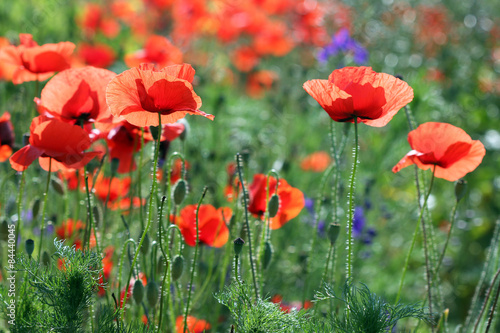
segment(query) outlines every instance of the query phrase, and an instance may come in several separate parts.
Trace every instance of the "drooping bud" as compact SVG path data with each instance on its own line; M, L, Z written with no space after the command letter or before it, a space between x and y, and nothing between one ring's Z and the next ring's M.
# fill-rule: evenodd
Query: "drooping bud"
M31 210L32 210L32 215L34 220L36 220L41 207L41 202L40 198L36 198L33 202Z
M30 259L34 249L34 241L31 239L27 239L25 243L25 248L27 253Z
M455 191L456 201L458 202L464 197L467 190L467 183L464 179L460 179L456 182L455 187Z
M156 305L158 301L159 295L159 288L156 282L152 281L151 281L147 284L146 289L146 297L150 308L154 308Z
M235 255L239 255L241 253L243 246L245 242L242 238L238 238L233 241L234 247Z
M166 264L164 257L162 256L161 255L158 259L157 266L156 264L157 270L157 274L162 274L165 268L166 268L165 266L169 264L167 262Z
M61 181L57 178L52 178L51 180L51 184L53 188L58 194L63 195L64 195L65 191L64 192L64 187Z
M176 182L173 194L174 203L179 206L183 201L186 195L187 191L187 186L185 180L181 179Z
M340 231L340 225L337 223L330 223L330 224L327 231L328 237L331 244L332 245L334 245L339 235Z
M48 252L46 251L45 250L42 254L42 261L41 259L42 265L45 265L43 266L47 267L49 266L51 262L51 258Z
M150 126L149 129L152 136L155 141L158 139L159 131L160 133L158 126Z
M273 194L270 199L268 205L269 218L274 218L278 212L280 203L279 196L275 194Z
M144 297L144 293L145 289L143 283L140 279L139 279L135 281L132 292L133 297L136 303L139 304L141 303Z
M262 263L263 269L266 269L269 265L271 261L273 255L273 251L272 244L268 241L266 241L264 245L264 250Z
M172 280L175 281L179 279L182 275L184 267L184 259L182 255L177 255L173 258L172 263Z

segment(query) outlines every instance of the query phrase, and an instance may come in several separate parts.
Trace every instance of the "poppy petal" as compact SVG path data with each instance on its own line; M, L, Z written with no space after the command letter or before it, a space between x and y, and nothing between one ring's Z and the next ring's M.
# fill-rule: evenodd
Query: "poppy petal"
M19 150L11 156L9 160L11 165L14 170L19 171L23 171L27 169L27 167L33 163L33 161L43 154L43 151L37 148L30 145L27 145Z
M329 115L334 120L340 122L351 121L353 118L353 114L354 108L352 96L351 96L326 80L311 80L304 83L303 87L321 106Z

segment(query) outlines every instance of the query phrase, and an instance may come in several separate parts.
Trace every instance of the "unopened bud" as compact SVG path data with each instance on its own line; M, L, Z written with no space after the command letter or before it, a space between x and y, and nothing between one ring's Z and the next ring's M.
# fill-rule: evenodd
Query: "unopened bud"
M185 180L181 179L176 182L173 194L174 203L179 206L183 201L185 197L187 192L187 188Z
M241 253L243 246L245 242L242 238L238 238L233 241L234 247L235 255L239 255Z
M96 226L100 226L102 222L102 216L101 211L97 205L95 206L93 206L93 214L94 220L96 224Z
M133 297L136 303L139 304L141 303L144 297L144 291L145 289L143 284L141 280L139 279L135 281L132 292Z
M25 243L25 248L28 255L31 259L31 256L34 250L34 241L31 239L27 239Z
M268 241L266 241L264 245L263 261L262 262L263 269L266 269L269 265L271 261L273 254L273 249L271 243Z
M63 195L64 195L65 191L64 192L64 187L61 181L57 178L52 178L51 180L51 184L53 188L58 194Z
M47 267L49 266L51 262L51 258L48 252L46 251L45 250L42 254L42 261L41 259L42 265L43 265Z
M279 209L280 202L279 197L278 195L274 194L273 194L268 204L268 210L270 219L271 218L275 217Z
M459 202L465 195L467 188L467 183L464 179L460 179L456 182L455 187L455 191L456 201Z
M183 256L179 255L176 255L172 261L172 280L175 281L179 279L182 275L184 267L184 260Z
M332 246L333 245L334 245L339 235L340 231L340 225L337 223L330 223L329 227L327 232L329 240Z
M144 240L140 249L140 250L143 255L147 255L150 247L150 240L148 234L146 234ZM141 236L142 238L142 235Z
M37 217L41 207L41 202L40 198L36 198L33 202L32 207L32 215L34 220L36 220Z
M156 282L152 281L147 284L146 289L146 296L148 303L151 308L155 307L158 301L159 295L159 288Z

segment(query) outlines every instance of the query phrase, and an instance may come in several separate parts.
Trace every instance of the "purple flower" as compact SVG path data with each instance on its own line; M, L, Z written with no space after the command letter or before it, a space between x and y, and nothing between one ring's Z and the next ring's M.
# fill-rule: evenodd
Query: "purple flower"
M348 29L344 28L336 33L332 38L332 42L326 46L318 53L317 57L318 61L322 63L326 63L330 57L332 57L336 55L340 52L347 54L349 53L353 55L353 60L357 65L362 65L367 63L369 54L367 50L360 45L357 41L350 37Z
M355 207L354 211L353 222L353 237L356 238L360 238L363 232L364 226L365 228L366 220L364 215L364 211L362 207L358 206L359 207Z

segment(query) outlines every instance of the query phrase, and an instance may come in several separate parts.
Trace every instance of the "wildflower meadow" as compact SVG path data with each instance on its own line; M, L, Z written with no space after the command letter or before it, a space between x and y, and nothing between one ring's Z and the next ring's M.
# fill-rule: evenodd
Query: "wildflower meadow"
M500 331L500 47L500 5L499 1L349 0L24 0L0 3L0 332L207 333L343 332L347 333L424 332L491 333Z

